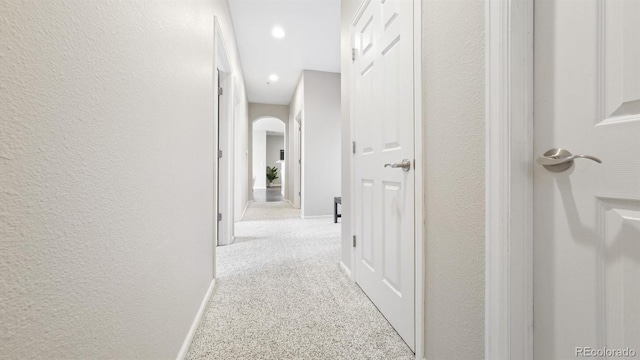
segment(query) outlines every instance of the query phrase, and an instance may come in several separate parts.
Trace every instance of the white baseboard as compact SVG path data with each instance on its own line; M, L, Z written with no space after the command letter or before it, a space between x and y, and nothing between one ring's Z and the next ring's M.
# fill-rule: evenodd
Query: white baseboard
M301 215L302 219L314 219L331 218L332 220L333 216L334 215L325 215L307 216Z
M246 213L249 206L249 204L253 201L247 201L245 205L242 213L240 219L240 221L242 221Z
M293 208L295 208L294 204L288 199L285 199L285 203L286 202Z
M183 360L187 354L194 337L196 331L204 314L206 308L209 302L211 296L215 287L215 278L211 282L194 320L188 332L180 350L176 359L177 360Z
M342 270L347 276L348 277L353 280L351 271L341 260L340 262L340 266Z

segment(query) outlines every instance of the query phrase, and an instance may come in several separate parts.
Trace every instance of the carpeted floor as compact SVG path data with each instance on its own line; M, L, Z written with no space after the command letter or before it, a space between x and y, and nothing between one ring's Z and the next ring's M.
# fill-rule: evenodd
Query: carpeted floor
M243 222L238 223L236 226L236 236L238 236L238 232L252 232L249 222L264 220L282 220L292 218L300 218L300 210L292 208L287 202L282 201L278 202L251 202L243 217Z
M253 189L253 198L255 202L280 202L284 200L283 196L281 192L282 188L279 186L270 187L265 189Z
M192 343L187 359L414 359L414 355L356 284L346 277L339 267L340 245L340 224L334 224L331 219L299 219L299 212L283 202L275 203L255 203L248 209L243 222L237 224L235 244L218 248L218 278L215 291Z

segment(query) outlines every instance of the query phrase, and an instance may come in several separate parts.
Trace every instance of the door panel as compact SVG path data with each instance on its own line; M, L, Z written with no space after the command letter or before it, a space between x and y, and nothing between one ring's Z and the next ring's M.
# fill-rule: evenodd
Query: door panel
M385 164L400 163L404 159L412 161L414 154L413 80L413 3L408 0L372 0L365 3L353 29L354 46L357 55L352 67L354 90L351 95L354 106L354 139L356 143L356 153L354 157L355 175L355 226L357 239L355 273L357 282L412 349L415 343L414 266L414 169L406 172L399 168L388 168Z
M631 115L640 115L640 46L638 46L638 34L640 34L640 22L637 18L640 14L640 1L616 1L607 1L601 5L603 14L603 48L605 86L602 87L605 104L605 119L610 120Z
M606 346L614 348L624 348L628 346L635 346L636 351L640 351L638 341L640 337L640 306L636 306L640 300L640 201L632 201L616 199L599 199L599 215L602 225L600 229L602 238L602 263L607 265L602 267L600 275L604 284L604 312L604 328L606 336Z
M361 237L364 239L373 239L375 232L374 205L374 182L370 179L362 179L361 205L362 203L361 212ZM375 267L374 255L375 252L373 243L369 241L362 241L361 256L363 264L366 265L369 270L373 272Z
M602 160L602 165L587 159L577 159L571 168L563 172L551 172L536 164L534 169L534 354L537 359L561 359L576 358L576 347L609 348L633 348L640 352L640 286L637 280L640 270L640 43L640 5L636 0L537 0L535 4L534 69L535 155L540 156L550 148L564 148L575 154L585 154L595 156Z
M401 190L401 183L393 182L383 182L384 191L383 212L382 227L383 225L382 242L384 247L382 254L383 255L382 274L383 281L392 291L396 292L398 296L402 296L402 288L401 267L402 261L401 257L402 253L402 244L401 240L402 230L402 222L400 205L402 207Z

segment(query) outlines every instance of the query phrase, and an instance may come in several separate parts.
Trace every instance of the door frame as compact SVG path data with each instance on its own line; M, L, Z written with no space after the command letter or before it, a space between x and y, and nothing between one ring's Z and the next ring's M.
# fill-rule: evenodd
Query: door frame
M294 124L295 128L293 129L294 137L294 158L298 158L296 162L294 159L293 181L292 188L294 193L293 196L293 207L301 210L300 214L301 218L303 213L302 204L302 199L303 171L302 163L303 149L302 141L303 141L302 125L303 119L303 109L301 108L294 118Z
M228 190L233 189L233 178L234 174L232 161L234 150L234 98L234 76L235 72L232 66L218 18L214 16L214 38L213 59L214 101L214 160L214 191L215 195L214 200L214 248L220 245L227 245L232 242L233 230L233 191L228 191L223 205L219 203L218 189L221 176L225 176ZM226 137L225 147L222 154L228 158L226 169L219 169L218 149L220 149L220 137ZM220 114L220 108L218 92L218 84L223 87L227 94L223 98L225 102L224 114ZM227 239L218 239L219 227L227 227ZM219 122L226 122L224 128L227 130L224 134L220 133ZM223 210L223 221L217 222L217 214L219 210ZM215 273L215 260L214 262L214 275ZM219 78L224 79L222 83Z
M425 336L424 332L426 319L424 315L425 301L425 277L426 265L424 259L425 240L424 235L424 216L426 203L424 196L424 165L422 93L422 0L413 0L413 38L414 96L414 159L413 163L414 177L414 196L416 200L414 206L414 283L415 353L416 359L425 359ZM351 247L351 269L347 272L354 283L356 278L356 256L355 247ZM349 118L351 133L351 141L354 141L355 120L353 116L354 108L354 102L350 100ZM350 160L350 194L355 194L355 162ZM358 16L372 0L362 0L350 24L353 26ZM356 206L351 206L350 215L355 219ZM353 90L353 71L351 75L350 84L350 94ZM355 234L355 221L351 221L351 233ZM350 33L351 42L353 40Z
M485 74L486 78L485 97L486 140L485 243L485 359L533 359L533 149L533 68L533 38L534 0L485 0Z

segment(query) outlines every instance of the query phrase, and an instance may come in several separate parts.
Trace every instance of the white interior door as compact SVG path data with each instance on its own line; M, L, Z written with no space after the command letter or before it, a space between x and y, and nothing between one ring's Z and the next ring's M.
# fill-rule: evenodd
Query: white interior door
M409 0L367 0L354 20L353 35L356 54L352 69L354 89L351 96L354 106L356 154L354 158L355 176L356 281L409 346L413 349L415 345L414 268L414 176L413 166L414 148L414 101L413 38L413 3ZM385 164L402 163L404 158L411 167L409 171L399 168L385 167Z
M233 169L231 160L232 154L233 126L231 108L232 110L231 93L231 75L222 71L218 71L218 77L219 89L222 89L218 93L218 160L218 202L217 206L218 214L218 245L229 245L231 242L232 228L233 226L231 205L232 201L231 193L231 189Z
M601 164L589 159L576 159L571 167L561 172L552 172L537 163L534 168L534 355L536 359L572 359L583 356L592 349L634 349L640 358L640 0L535 0L535 141L534 150L537 158L551 148L564 148L575 154L585 154L600 158ZM622 358L604 353L604 358Z

